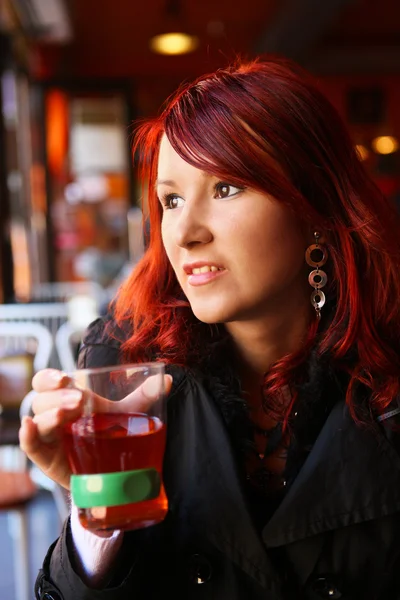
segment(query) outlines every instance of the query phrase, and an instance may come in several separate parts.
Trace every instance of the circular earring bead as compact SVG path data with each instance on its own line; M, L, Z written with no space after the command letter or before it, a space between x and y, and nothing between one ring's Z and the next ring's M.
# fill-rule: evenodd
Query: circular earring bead
M325 302L325 294L319 289L316 290L315 289L311 295L311 302L315 309L319 311L324 306Z
M305 254L305 258L308 265L314 267L318 267L322 266L327 262L328 254L324 246L317 244L311 244L307 249Z
M309 284L316 289L320 289L324 287L326 285L327 281L327 275L323 270L317 269L310 272L308 279Z

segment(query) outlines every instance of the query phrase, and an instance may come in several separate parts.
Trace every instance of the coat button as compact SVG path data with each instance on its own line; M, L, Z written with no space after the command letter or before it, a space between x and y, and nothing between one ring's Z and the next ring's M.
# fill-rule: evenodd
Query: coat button
M316 598L336 600L343 598L342 594L334 582L332 578L328 577L316 577L310 584L309 588L313 595L312 594L311 598Z
M195 585L200 585L208 582L211 578L213 570L211 565L207 558L199 554L194 554L189 558L188 565L189 582Z

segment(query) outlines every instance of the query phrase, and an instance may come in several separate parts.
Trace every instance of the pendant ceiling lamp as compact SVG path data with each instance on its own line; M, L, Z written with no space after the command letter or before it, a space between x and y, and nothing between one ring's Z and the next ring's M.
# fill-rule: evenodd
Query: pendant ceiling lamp
M166 0L164 15L164 22L162 31L155 35L151 38L149 44L152 51L158 54L173 55L187 54L197 49L199 42L197 37L189 33L188 29L184 22L182 11L181 0Z

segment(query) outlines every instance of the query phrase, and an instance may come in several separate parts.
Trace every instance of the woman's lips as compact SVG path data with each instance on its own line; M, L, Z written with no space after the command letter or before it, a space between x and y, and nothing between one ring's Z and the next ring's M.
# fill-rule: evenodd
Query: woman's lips
M194 286L198 286L205 285L214 281L222 276L226 273L226 269L208 270L207 271L203 270L200 272L197 271L201 269L194 269L194 272L188 275L188 281L189 285Z

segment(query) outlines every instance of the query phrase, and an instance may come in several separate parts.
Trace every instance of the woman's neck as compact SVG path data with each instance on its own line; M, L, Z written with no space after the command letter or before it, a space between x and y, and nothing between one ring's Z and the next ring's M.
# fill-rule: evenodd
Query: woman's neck
M310 321L310 305L303 304L295 311L281 311L271 317L249 321L238 321L226 324L226 328L232 338L237 359L236 367L244 389L248 389L251 381L253 386L261 386L264 375L275 362L284 356L298 350L304 340Z

